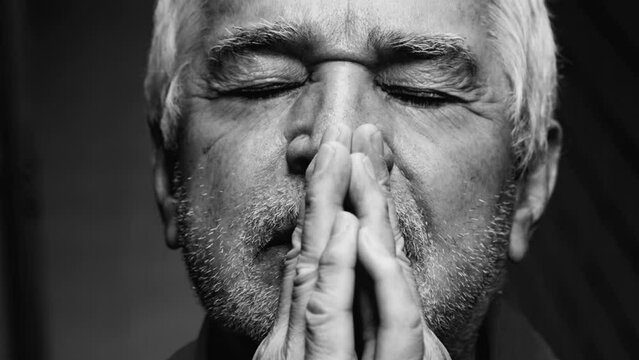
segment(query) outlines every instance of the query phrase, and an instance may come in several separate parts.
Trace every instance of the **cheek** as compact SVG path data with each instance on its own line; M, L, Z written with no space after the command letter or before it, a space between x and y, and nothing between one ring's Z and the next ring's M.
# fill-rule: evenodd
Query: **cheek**
M253 109L244 109L233 106L227 108L202 105L195 105L190 115L188 122L184 127L181 145L180 164L181 170L188 182L188 192L195 197L192 201L210 209L211 215L218 217L229 216L251 193L251 189L270 181L286 170L284 159L284 139L281 131L271 123L259 117L260 112Z
M414 119L400 124L400 131L396 131L394 140L397 165L409 181L413 195L418 204L431 216L435 232L442 234L459 234L469 231L480 224L487 224L491 219L501 191L510 174L512 162L509 127L500 122L486 119L473 114L456 115L450 110L448 114L442 113L435 119L420 122L416 125Z

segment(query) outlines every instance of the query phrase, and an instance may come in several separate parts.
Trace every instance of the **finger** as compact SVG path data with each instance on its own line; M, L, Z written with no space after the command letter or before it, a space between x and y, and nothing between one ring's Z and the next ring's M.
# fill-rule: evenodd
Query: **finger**
M404 247L405 241L400 229L393 198L390 191L390 175L387 168L392 167L392 160L390 166L387 159L393 157L384 155L385 145L381 132L373 125L369 124L365 124L356 129L353 135L353 152L361 152L367 156L371 163L374 170L376 180L385 190L387 202L387 211L395 249L395 253L402 266L408 278L414 293L415 299L419 299L415 288L411 285L414 284L410 262L404 251Z
M305 212L302 225L303 234L298 262L298 271L300 266L312 265L311 270L315 271L319 259L329 238L336 214L343 209L343 201L348 189L350 177L350 159L346 147L341 143L332 140L323 143L318 151L313 168L307 171L307 185L305 203Z
M370 275L373 281L379 319L375 349L375 359L379 360L394 359L422 359L424 352L424 342L420 307L411 294L411 290L400 264L397 260L393 250L384 245L378 234L366 227L360 227L358 238L358 258L365 269Z
M390 177L389 168L393 167L392 155L386 154L388 148L383 139L381 131L371 124L366 124L357 128L353 134L352 147L352 152L360 152L367 156L371 163L378 183L383 186L386 191L388 212L391 229L395 242L396 254L401 257L403 261L408 261L403 252L404 246L404 240L400 230L394 203L390 190Z
M346 147L346 149L350 151L351 147L351 141L352 133L349 127L343 124L336 124L328 127L322 137L320 144L321 145L332 141L340 143ZM307 176L309 172L313 173L317 157L316 155L310 163L307 170Z
M353 133L352 146L352 152L355 153L360 152L366 155L370 160L372 164L376 179L386 190L390 190L390 183L389 166L392 167L392 161L386 161L384 153L385 146L381 131L378 128L371 124L364 124L357 128Z
M349 193L349 198L357 216L360 222L360 227L365 227L376 233L384 245L393 252L395 252L394 236L390 222L388 203L388 199L390 196L385 188L377 182L375 171L371 162L366 155L359 153L353 153L351 156L351 164L352 168L350 180Z
M343 202L350 183L350 159L347 148L341 143L334 141L322 143L316 157L316 162L312 171L307 172L307 183L304 220L302 226L303 234L298 262L298 270L307 265L312 265L310 270L316 271L317 263L328 241L336 214L343 209Z
M336 216L331 236L326 248L319 261L318 277L314 291L309 300L306 311L306 349L305 354L307 359L350 359L355 358L353 313L352 312L354 291L358 225L357 219L353 214L343 211Z
M374 170L377 183L384 188L386 196L388 217L395 249L395 254L401 265L413 293L414 299L419 300L419 298L410 266L410 262L404 251L405 240L400 230L394 201L390 191L390 176L384 155L384 142L380 131L372 125L363 125L355 131L353 143L353 150L361 150L367 157L370 161Z
M274 350L274 344L283 343L287 334L291 308L292 304L292 295L296 270L297 258L301 250L301 244L303 233L305 209L305 201L301 201L296 227L292 235L292 248L286 255L283 275L280 289L280 293L277 316L273 327L267 338L261 343L257 353L265 354ZM333 141L338 141L350 149L350 141L351 133L349 128L343 125L338 126L332 126L328 128L322 138L321 144ZM309 165L308 173L313 173L317 159L317 155Z
M375 350L375 359L404 358L419 358L423 353L423 346L420 308L412 293L403 268L395 255L395 242L390 223L388 193L376 180L372 165L365 155L357 153L351 155L352 165L350 196L360 221L360 232L358 240L358 256L362 264L373 280L379 320ZM399 357L395 351L402 352Z
M352 147L352 152L360 152L367 156L371 161L377 182L386 190L387 197L390 201L390 180L389 169L393 165L386 163L384 155L384 143L381 132L373 124L364 124L356 129L353 134ZM359 312L361 316L362 336L363 345L362 354L364 360L373 359L376 345L376 334L377 326L375 316L374 299L374 295L370 289L358 289L359 308ZM391 230L396 229L393 216L389 216ZM394 215L394 211L389 208L389 215Z
M330 236L336 214L343 210L343 201L348 188L350 177L350 162L349 151L343 144L325 136L316 157L314 167L307 172L307 186L305 204L305 211L300 249L296 264L292 295L292 300L287 335L287 341L293 353L303 350L304 344L303 337L305 329L304 318L308 299L315 285L318 263Z
M347 125L340 123L333 125L329 126L323 135L321 143L325 143L330 141L334 141L338 142L342 144L350 151L351 147L352 135L352 131Z

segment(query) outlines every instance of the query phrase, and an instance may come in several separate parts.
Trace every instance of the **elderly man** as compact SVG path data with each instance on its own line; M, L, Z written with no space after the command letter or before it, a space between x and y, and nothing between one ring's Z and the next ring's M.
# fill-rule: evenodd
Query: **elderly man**
M159 0L146 86L155 151L155 189L169 247L182 249L191 279L208 316L197 341L178 352L173 359L251 358L258 359L408 359L553 358L551 352L523 320L496 299L505 277L505 263L524 256L532 227L541 216L555 183L562 131L552 117L556 82L555 45L543 0L303 0Z

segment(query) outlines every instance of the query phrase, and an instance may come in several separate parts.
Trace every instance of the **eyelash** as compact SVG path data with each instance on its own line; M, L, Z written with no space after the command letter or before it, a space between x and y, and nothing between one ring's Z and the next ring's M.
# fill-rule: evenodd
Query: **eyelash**
M400 86L388 85L379 84L380 88L390 96L400 101L416 107L428 108L439 107L448 103L461 102L460 98L434 90L425 91L420 89L412 89ZM284 95L304 85L304 81L300 83L272 83L230 90L219 93L224 96L239 97L255 100L261 100L270 99Z
M265 84L230 90L218 93L223 96L240 97L248 99L260 100L263 99L269 99L282 96L302 86L305 83L272 83L268 84Z
M388 85L379 84L380 88L390 96L400 101L416 107L428 108L439 107L449 103L462 102L462 99L448 94L433 90L429 90L413 89L400 86Z

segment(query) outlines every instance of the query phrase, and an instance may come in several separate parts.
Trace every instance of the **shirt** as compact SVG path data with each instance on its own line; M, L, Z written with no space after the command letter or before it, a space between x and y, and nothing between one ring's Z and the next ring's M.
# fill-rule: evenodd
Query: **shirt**
M532 327L524 316L505 301L498 300L493 303L481 329L477 346L476 360L553 360L557 359L550 348L542 338ZM241 359L252 359L253 347L248 347L238 341L231 335L223 335L212 337L206 321L197 340L185 346L173 355L169 360L200 360L229 359L226 355L221 353L212 341L222 343L229 348L238 349L241 354L234 355Z

